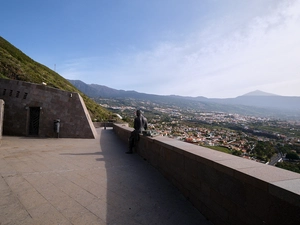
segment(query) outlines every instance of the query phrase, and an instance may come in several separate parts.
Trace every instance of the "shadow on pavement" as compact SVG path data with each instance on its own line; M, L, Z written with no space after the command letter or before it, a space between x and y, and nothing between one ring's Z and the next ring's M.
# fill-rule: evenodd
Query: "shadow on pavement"
M104 160L107 174L107 207L106 222L109 224L160 224L164 225L185 224L191 225L196 224L210 224L197 209L192 206L190 202L186 200L182 194L153 167L146 161L136 154L124 154L127 150L127 143L122 142L114 133L113 129L100 129L100 144L103 158L97 158L96 160Z

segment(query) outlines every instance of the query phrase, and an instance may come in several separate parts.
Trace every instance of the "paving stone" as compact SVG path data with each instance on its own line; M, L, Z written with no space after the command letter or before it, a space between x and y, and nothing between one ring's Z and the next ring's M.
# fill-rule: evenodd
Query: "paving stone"
M182 224L210 224L183 196L179 191L156 170L136 154L126 155L127 147L114 133L112 129L105 129L97 128L98 135L97 139L45 139L3 136L0 152L0 224L40 225L67 224L82 225L122 224L161 224L165 225Z

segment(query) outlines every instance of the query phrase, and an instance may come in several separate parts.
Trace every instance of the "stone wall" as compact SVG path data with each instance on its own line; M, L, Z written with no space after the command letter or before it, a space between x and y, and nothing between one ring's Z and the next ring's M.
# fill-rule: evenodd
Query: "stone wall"
M3 124L4 108L5 104L3 100L1 98L0 100L0 144L1 146L1 142L3 130Z
M183 195L205 216L214 224L219 225L231 224L235 225L284 224L300 224L300 174L277 168L272 166L259 163L228 154L161 136L153 137L142 136L137 149L137 153L157 169L182 192ZM126 143L132 128L115 124L113 129L116 134Z
M113 123L109 122L93 122L93 123L95 127L95 128L104 127L104 128L109 127L113 127Z
M112 128L115 123L111 122L93 122L95 128L99 128L101 127L105 128L108 127ZM128 126L128 123L118 123L123 126Z
M72 138L95 138L97 134L83 100L79 94L64 91L54 88L48 87L44 85L35 84L21 81L4 79L0 79L0 98L4 100L5 104L3 128L3 135L26 136L51 137ZM54 121L58 119L60 120L60 126L59 133L55 132L54 127Z

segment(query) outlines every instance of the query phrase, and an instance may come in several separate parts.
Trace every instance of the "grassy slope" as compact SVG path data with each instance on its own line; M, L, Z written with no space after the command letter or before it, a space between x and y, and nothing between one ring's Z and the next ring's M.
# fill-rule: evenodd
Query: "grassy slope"
M48 86L71 92L78 92L82 96L87 107L93 120L97 119L99 121L110 119L113 115L111 113L83 94L64 78L52 70L45 66L33 60L0 36L0 78L19 80L34 83L40 84L43 82L47 83Z

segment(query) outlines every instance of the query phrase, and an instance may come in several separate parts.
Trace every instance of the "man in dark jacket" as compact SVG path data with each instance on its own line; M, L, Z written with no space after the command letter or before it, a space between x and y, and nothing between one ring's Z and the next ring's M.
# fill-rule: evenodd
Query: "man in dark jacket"
M143 132L141 131L147 130L147 119L142 115L140 110L137 110L136 112L136 116L134 120L134 129L140 134Z
M147 130L147 119L142 115L140 110L137 110L136 112L136 116L134 120L134 131L132 131L130 136L129 139L129 151L125 153L129 154L133 153L133 147L137 145L137 143L139 140L139 135L142 134L142 131Z

